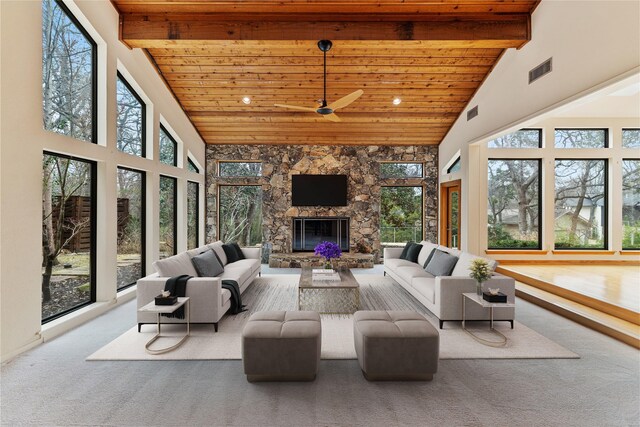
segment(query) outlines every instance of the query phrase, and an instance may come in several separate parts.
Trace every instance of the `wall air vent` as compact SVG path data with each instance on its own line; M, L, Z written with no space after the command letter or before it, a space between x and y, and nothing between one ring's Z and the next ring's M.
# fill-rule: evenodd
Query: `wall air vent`
M478 107L477 105L471 109L467 111L467 121L471 120L472 119L478 115Z
M529 85L536 80L549 73L552 71L552 58L549 59L543 62L543 63L529 71Z

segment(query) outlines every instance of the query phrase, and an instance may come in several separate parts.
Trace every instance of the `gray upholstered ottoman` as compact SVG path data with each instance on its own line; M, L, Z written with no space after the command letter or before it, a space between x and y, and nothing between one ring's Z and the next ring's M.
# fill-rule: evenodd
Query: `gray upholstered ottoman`
M245 373L248 381L310 381L314 380L318 371L321 347L321 322L318 313L309 311L264 311L253 314L249 319L242 332L242 355Z
M415 312L399 311L359 311L354 314L354 333L355 347L359 363L364 375L367 380L431 380L437 371L439 352L439 334L436 328L421 315Z

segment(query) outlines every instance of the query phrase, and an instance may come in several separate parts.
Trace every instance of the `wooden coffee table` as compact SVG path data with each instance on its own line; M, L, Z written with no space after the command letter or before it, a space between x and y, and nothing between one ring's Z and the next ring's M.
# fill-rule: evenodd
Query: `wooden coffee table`
M315 311L325 314L352 314L359 310L360 303L359 284L356 280L351 272L348 268L341 268L337 270L337 276L336 280L314 280L312 272L313 267L303 267L298 288L298 310L304 310Z

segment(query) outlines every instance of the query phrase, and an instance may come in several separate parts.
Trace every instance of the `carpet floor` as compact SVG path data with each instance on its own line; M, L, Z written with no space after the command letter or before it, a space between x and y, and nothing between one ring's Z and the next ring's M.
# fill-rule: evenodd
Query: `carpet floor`
M242 314L225 316L220 323L219 332L215 333L212 325L193 325L190 336L182 346L170 352L158 355L149 355L144 349L144 345L156 334L156 325L144 325L140 334L135 326L90 356L86 360L218 360L241 359L241 331L252 313L265 310L296 310L298 275L270 275L257 278L243 294L243 301L250 309ZM448 322L440 332L440 359L473 359L478 358L495 359L518 358L577 358L577 355L516 321L514 329L506 322L496 322L495 327L509 339L504 347L492 347L479 343L456 322ZM361 310L409 310L421 313L437 328L438 320L405 290L388 277L361 275L356 278L360 284ZM353 334L353 315L322 315L322 359L356 359ZM156 342L153 348L169 345L185 332L185 325L164 325L162 331L168 336ZM488 331L488 322L476 322L468 326L475 334L489 340L496 340L495 336Z

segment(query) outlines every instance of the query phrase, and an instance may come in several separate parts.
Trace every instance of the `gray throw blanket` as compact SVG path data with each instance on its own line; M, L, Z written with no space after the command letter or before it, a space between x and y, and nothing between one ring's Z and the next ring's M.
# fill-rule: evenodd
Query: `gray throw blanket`
M223 289L227 289L231 292L231 296L230 303L231 301L230 312L232 314L237 314L247 310L246 309L241 300L241 295L238 283L234 280L227 279L223 279L221 285Z
M164 290L170 292L170 295L180 297L186 297L186 289L187 281L193 277L189 275L181 275L179 276L175 276L170 278L166 281ZM171 318L185 319L184 305L178 309L172 313L162 314L163 316Z

